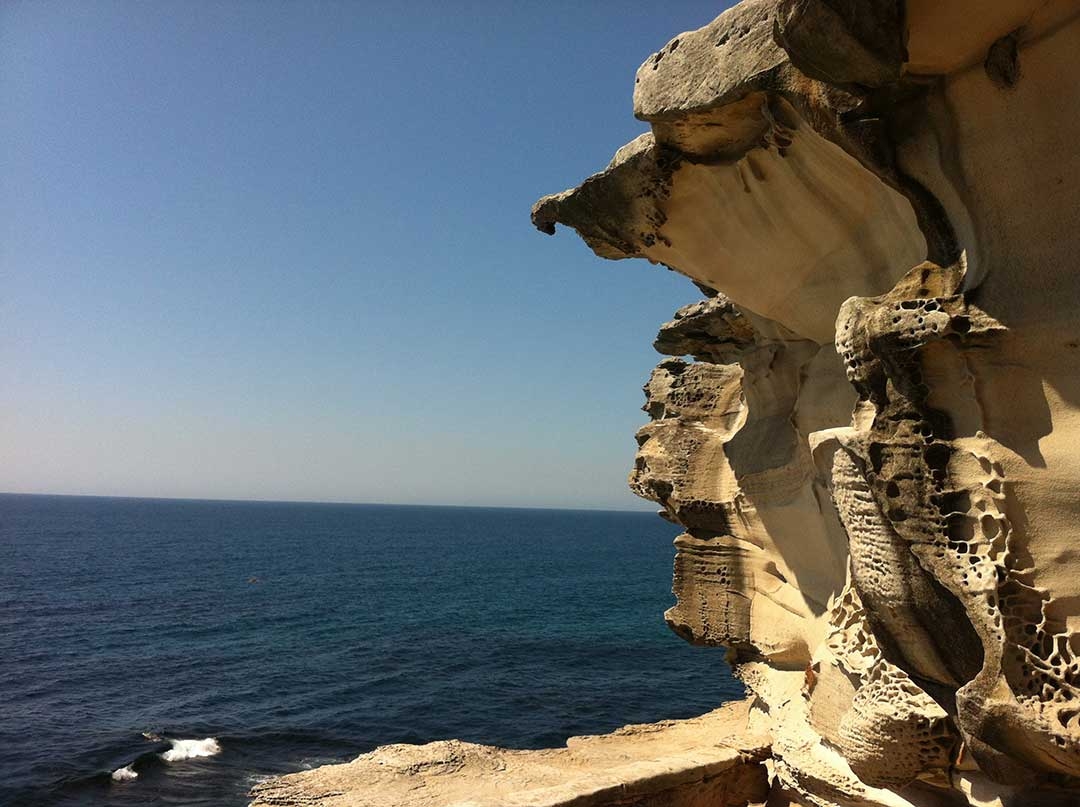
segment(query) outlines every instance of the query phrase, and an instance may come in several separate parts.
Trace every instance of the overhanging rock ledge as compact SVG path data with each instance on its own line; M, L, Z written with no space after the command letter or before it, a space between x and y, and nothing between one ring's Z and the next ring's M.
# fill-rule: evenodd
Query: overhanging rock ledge
M911 807L1080 805L1080 160L1080 2L1073 0L745 0L702 28L676 36L643 63L635 79L634 112L649 128L579 187L540 199L531 212L537 229L571 226L601 258L644 258L684 274L705 292L662 326L654 344L664 356L645 386L647 422L640 430L630 485L684 531L675 539L673 629L690 642L723 649L751 697L699 719L637 727L547 751L517 752L450 742L381 748L350 763L274 779L254 789L255 805L549 805Z
M1080 804L1080 519L1080 272L1080 159L1073 144L1080 138L1080 4L1072 2L745 0L703 28L677 36L640 66L635 85L635 114L651 128L578 188L541 199L532 210L537 228L573 227L602 258L641 257L683 273L711 296L681 310L661 330L655 347L667 355L650 377L632 487L686 531L676 539L675 605L666 616L673 629L693 643L722 647L755 698L754 713L771 735L774 798L815 805Z

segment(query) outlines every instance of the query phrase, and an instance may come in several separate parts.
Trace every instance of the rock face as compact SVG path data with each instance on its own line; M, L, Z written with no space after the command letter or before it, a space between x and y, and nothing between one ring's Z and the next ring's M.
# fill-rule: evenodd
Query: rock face
M695 720L636 727L546 751L507 751L453 741L383 748L348 762L257 785L254 805L325 805L722 807L726 805L922 807L1080 805L1080 270L1080 1L1060 0L745 0L697 31L680 34L642 64L635 82L634 113L650 127L579 187L543 198L533 208L533 222L544 233L569 225L601 258L644 258L687 275L708 296L679 310L654 341L664 359L649 378L631 488L684 530L675 540L673 630L690 642L723 649L752 698Z
M609 165L577 188L539 200L532 221L545 233L569 225L603 258L641 257L683 273L708 293L662 327L654 346L665 355L645 386L647 414L630 486L686 531L675 540L674 605L665 616L673 629L692 643L722 647L755 698L751 723L771 737L772 804L847 805L1080 804L1080 271L1080 80L1080 4L1073 0L745 0L696 32L679 34L637 71L633 111L651 130L618 151Z

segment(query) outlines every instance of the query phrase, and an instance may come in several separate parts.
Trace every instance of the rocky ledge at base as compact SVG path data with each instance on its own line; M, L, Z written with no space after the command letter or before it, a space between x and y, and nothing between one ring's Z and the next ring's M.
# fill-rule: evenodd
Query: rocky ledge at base
M769 788L766 766L768 736L748 727L749 703L739 701L694 719L628 726L607 735L569 738L565 748L529 751L504 749L452 740L419 745L399 744L384 746L349 762L277 778L254 787L252 807L275 807L316 804L322 807L606 807L633 805L637 807L737 807L765 801Z
M533 224L545 234L569 226L602 259L642 258L686 276L697 289L653 343L665 357L649 377L631 487L677 526L671 628L689 642L722 651L750 693L751 743L718 713L696 722L637 729L547 752L503 752L451 743L379 750L353 763L289 777L259 788L257 804L517 804L724 805L754 801L766 745L770 807L1080 806L1080 214L1080 0L744 0L698 30L677 35L641 65L634 84L634 115L649 127L577 187L541 198L532 209Z

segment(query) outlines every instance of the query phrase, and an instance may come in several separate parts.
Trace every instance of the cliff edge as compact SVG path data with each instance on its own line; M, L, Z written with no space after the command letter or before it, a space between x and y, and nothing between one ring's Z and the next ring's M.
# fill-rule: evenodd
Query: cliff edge
M615 743L619 766L603 753L537 778L532 767L566 752L463 751L428 746L398 772L402 790L381 800L362 795L396 745L358 759L349 786L307 792L311 782L331 782L333 767L258 787L255 804L465 804L776 805L902 807L1080 805L1080 352L1080 80L1080 1L1066 0L745 0L698 30L678 35L643 63L635 78L634 113L650 130L617 151L608 166L575 188L540 199L531 213L536 227L550 234L567 225L604 259L644 258L688 276L704 293L661 327L654 346L665 356L645 385L647 424L640 429L631 486L684 531L675 540L673 630L690 642L722 649L751 694L737 720L712 718L677 733L681 750L654 754L625 733ZM655 766L680 773L676 787L641 788ZM466 772L447 790L430 789L431 768ZM571 782L558 798L536 794L555 780ZM595 770L607 789L591 788L586 770ZM726 776L739 787L709 788Z
M642 428L631 486L686 531L676 539L675 604L666 618L690 642L726 648L771 734L774 788L797 804L875 805L1080 803L1080 638L1080 579L1076 553L1080 438L1080 278L1074 265L1080 234L1079 82L1080 4L1073 2L746 0L702 28L675 38L642 65L635 81L634 113L651 128L578 188L539 200L532 213L538 229L571 226L603 258L643 257L687 275L708 293L661 328L655 346L666 355L644 388L651 422Z

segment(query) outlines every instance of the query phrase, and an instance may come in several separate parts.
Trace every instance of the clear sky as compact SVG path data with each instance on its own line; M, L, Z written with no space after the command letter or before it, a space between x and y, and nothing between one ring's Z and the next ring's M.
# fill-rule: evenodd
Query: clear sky
M339 2L34 2L0 4L0 491L119 495L648 509L626 489L645 379L659 357L650 348L657 326L679 306L701 297L688 280L642 261L602 262L568 230L551 239L531 229L528 210L536 197L570 187L606 163L616 148L646 129L631 114L636 66L675 34L704 25L724 8L716 2Z

